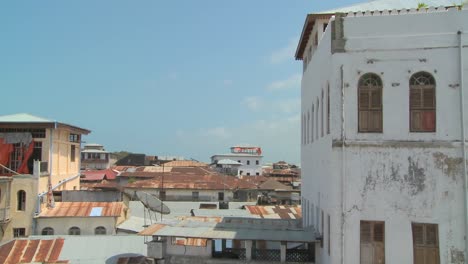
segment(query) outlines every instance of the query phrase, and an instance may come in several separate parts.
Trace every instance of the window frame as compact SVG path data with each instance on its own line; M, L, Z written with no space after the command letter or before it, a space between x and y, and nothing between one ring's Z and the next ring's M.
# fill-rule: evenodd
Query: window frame
M71 162L75 162L76 160L76 147L73 143L70 148L70 160Z
M437 100L436 89L437 87L435 79L433 75L425 71L420 71L411 75L409 82L409 94L408 98L409 102L409 131L412 133L435 133L437 130ZM420 128L416 128L413 119L413 112L418 112L422 113L429 112L432 111L433 113L433 129L425 129L423 126L424 121L424 117L421 117L420 124L419 123ZM425 94L429 90L432 94L432 106L425 106L426 102ZM416 79L421 76L427 79L431 83L427 84L417 84L411 83L417 81ZM418 92L419 100L419 106L414 106L413 100L412 100L414 92Z
M383 82L381 78L377 73L369 72L364 74L359 78L357 88L357 105L358 133L383 133L383 109L384 111L383 102ZM372 120L369 116L370 113L377 113L380 118L379 127L375 128L370 128L368 124L367 129L364 129L361 124L361 112L367 112L367 121ZM372 106L372 102L374 97L372 94L375 92L378 92L380 99L380 106L376 107ZM361 104L361 99L363 93L368 95L367 102L368 106L366 107ZM373 80L378 84L374 85L369 85L365 83L366 79L370 79L372 77L376 78Z
M26 211L26 205L27 193L23 190L18 190L17 195L17 211Z
M13 237L16 238L26 237L26 228L22 227L16 227L18 228L13 228Z

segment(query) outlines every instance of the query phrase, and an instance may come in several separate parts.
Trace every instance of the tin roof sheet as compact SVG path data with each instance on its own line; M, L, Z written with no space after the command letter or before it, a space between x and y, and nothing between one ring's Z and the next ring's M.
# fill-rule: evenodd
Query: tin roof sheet
M328 10L319 13L328 13L326 14L342 12L343 13L363 11L376 11L374 10L383 11L381 10L406 9L417 8L419 3L424 2L428 7L453 6L455 1L445 0L427 0L423 1L417 0L376 0L372 1L368 1L344 7Z
M301 206L277 206L279 205L271 206L265 206L249 205L245 205L246 209L253 215L258 215L262 218L266 218L287 219L301 219L302 217Z
M223 175L204 167L173 167L171 172L161 173L163 172L124 172L119 176L124 177L143 177L149 179L140 180L127 184L127 188L153 188L158 189L162 187L166 189L200 189L209 190L232 189L257 189L255 184L246 180L231 176Z
M279 219L261 219L229 218L211 218L217 221L209 221L209 218L199 218L195 220L191 217L184 217L178 222L161 227L151 235L167 237L205 238L206 239L228 239L251 240L281 241L302 242L311 242L315 241L315 233L313 229L304 229L300 228L300 222L292 220L287 221ZM149 234L152 232L143 232Z
M120 216L124 207L123 202L56 202L54 208L49 208L44 210L38 217L116 217Z
M10 124L34 124L43 126L54 127L57 125L62 126L68 127L78 131L84 134L88 134L92 131L86 129L67 124L58 122L53 120L46 119L46 118L36 116L26 113L17 113L19 114L6 115L0 116L0 125L1 123Z
M20 239L14 240L0 246L0 263L8 264L27 263L68 263L68 261L58 260L64 243L64 238L57 238L55 239Z
M79 179L82 181L101 181L105 179L108 180L115 180L118 173L118 172L111 169L106 169L104 170L86 170L81 172L82 177Z

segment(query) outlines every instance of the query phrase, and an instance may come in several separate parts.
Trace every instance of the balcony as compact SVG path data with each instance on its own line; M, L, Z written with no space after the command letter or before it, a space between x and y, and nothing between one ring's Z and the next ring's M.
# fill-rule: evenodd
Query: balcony
M0 208L0 224L9 222L11 220L10 213L10 207L8 206L6 207Z

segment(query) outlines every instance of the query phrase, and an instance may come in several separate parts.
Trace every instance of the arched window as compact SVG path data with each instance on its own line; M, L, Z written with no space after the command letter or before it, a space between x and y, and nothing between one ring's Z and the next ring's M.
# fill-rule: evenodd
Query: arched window
M23 190L21 190L17 192L17 210L20 211L25 211L26 207L26 192Z
M47 227L43 229L41 233L43 235L54 235L54 229L50 227Z
M381 78L377 75L373 73L367 73L362 76L359 80L358 87L358 125L359 123L358 132L382 132L383 123L382 112L382 83Z
M106 228L102 226L98 226L100 227L96 227L95 230L95 235L106 235Z
M419 72L412 75L410 79L410 132L436 132L436 101L435 86L436 86L434 77L430 74L426 72Z
M68 234L71 235L80 235L81 231L80 233L80 228L78 227L71 227L69 230Z

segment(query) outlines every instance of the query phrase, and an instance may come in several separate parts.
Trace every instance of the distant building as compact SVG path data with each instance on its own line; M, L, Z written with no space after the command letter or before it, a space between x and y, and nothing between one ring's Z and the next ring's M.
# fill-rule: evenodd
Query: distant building
M27 114L16 114L14 115L0 116L0 231L0 240L4 241L16 237L25 237L34 233L33 226L33 216L52 203L53 194L59 196L62 190L80 190L80 152L81 136L90 133L90 131L79 127Z
M273 179L277 181L292 187L297 188L300 186L301 180L301 170L294 165L289 164L283 161L278 162L274 163L270 166L266 167L263 167L263 176L270 178L268 179Z
M165 201L223 201L227 202L232 201L255 201L257 196L257 186L245 180L221 174L207 167L198 166L194 167L166 167L148 166L129 170L121 173L117 177L117 181L125 190L132 191L142 190L154 195Z
M219 161L224 160L231 160L236 161L241 164L238 168L238 175L242 175L253 176L262 174L262 151L260 147L242 146L235 146L231 148L231 153L225 154L216 154L211 157L211 164L218 164Z
M81 170L86 170L88 169L93 170L97 170L108 169L110 166L110 153L104 149L103 145L97 144L86 144L81 152Z

